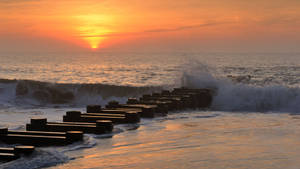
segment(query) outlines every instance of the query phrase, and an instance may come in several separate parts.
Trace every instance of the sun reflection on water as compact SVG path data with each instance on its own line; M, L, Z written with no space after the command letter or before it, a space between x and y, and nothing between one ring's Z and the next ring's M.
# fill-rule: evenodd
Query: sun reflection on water
M206 169L217 168L284 168L297 168L299 159L299 125L291 123L291 120L288 115L282 115L256 114L246 114L242 116L225 113L215 118L197 118L201 112L196 112L199 113L190 116L194 118L187 118L183 119L181 115L173 115L175 119L162 122L153 122L134 131L120 133L111 139L103 140L99 140L99 144L95 148L84 151L84 158L77 159L58 168L62 169L75 167L84 168L188 168L202 168Z

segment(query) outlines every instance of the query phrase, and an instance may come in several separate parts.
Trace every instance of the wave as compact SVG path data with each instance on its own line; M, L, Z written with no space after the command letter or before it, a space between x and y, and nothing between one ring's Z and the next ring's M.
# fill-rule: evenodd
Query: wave
M43 106L51 104L60 105L72 105L101 104L105 104L109 101L113 99L118 101L123 102L129 97L138 97L143 94L161 90L163 88L159 86L138 87L130 86L123 86L100 84L71 84L53 83L37 81L29 80L20 80L0 79L0 108L9 105L15 106L16 105L32 105Z
M234 112L238 111L247 112L290 112L297 113L300 108L300 88L296 86L290 86L286 84L267 84L258 83L255 74L251 73L239 76L227 75L223 72L217 72L216 69L200 63L193 62L185 66L188 69L182 70L182 74L172 87L178 87L183 86L193 88L209 88L215 91L212 106L212 110L219 111L229 111ZM52 83L28 80L18 80L0 79L0 108L5 108L9 105L14 106L18 105L22 106L27 105L41 106L54 105L63 105L75 107L78 106L84 106L88 104L99 104L104 105L111 100L116 100L122 103L126 101L128 97L138 97L143 94L161 90L166 88L168 89L172 86L149 86L145 87L125 86L98 84L68 84Z
M215 91L214 97L212 105L212 110L219 111L226 111L235 112L239 111L244 112L291 112L295 113L299 112L300 108L300 87L293 87L285 85L266 85L262 86L254 85L251 81L251 76L249 75L235 77L223 75L219 75L215 72L211 72L210 69L198 69L194 67L184 72L181 81L181 85L186 87L195 88L209 88Z

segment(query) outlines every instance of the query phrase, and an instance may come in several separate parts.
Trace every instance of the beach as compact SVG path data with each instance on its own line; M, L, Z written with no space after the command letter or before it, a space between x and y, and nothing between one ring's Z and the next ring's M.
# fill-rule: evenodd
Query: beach
M8 163L0 164L0 168L150 168L296 168L299 160L300 121L298 115L300 95L299 82L300 62L298 53L189 53L185 52L170 53L75 53L66 55L62 53L51 53L41 55L36 53L26 55L27 59L21 55L2 54L0 76L0 126L15 130L24 130L31 117L45 117L50 121L60 122L66 111L75 110L84 112L87 104L99 104L103 106L113 99L123 103L130 97L139 97L146 94L165 89L170 90L175 87L210 88L215 91L211 108L202 110L188 110L171 112L166 116L149 119L141 119L141 123L116 125L112 133L103 135L85 134L84 141L61 147L46 147L38 148L34 154ZM74 96L61 99L51 97L51 92L68 91ZM28 92L16 92L21 85L26 86ZM50 93L50 95L35 95L40 89Z

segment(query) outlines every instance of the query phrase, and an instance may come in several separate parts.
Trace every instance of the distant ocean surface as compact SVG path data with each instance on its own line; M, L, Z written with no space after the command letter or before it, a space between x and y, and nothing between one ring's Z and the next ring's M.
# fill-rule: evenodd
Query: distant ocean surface
M104 106L109 100L115 100L124 103L128 97L138 97L143 94L181 86L201 88L211 88L216 91L211 109L203 112L199 110L194 111L174 112L165 117L143 120L139 124L131 125L117 125L113 133L109 135L86 135L83 143L78 143L64 147L52 147L39 149L33 156L19 159L5 164L0 164L0 168L133 168L268 168L298 168L300 159L300 53L193 53L189 52L167 53L139 53L96 52L92 53L34 53L20 54L0 53L0 126L6 126L11 129L22 130L29 121L30 117L40 116L47 117L49 121L61 121L66 110L78 110L85 111L86 104L100 104Z

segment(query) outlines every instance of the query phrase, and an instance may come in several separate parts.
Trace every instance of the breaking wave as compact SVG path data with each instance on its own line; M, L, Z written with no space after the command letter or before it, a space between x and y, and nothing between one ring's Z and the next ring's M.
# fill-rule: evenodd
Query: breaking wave
M233 77L231 76L218 76L217 72L212 72L203 64L201 69L194 68L184 72L181 81L181 85L186 87L195 88L209 88L213 89L215 94L212 105L212 109L218 111L228 111L257 112L289 112L298 113L300 109L300 87L293 87L285 85L256 85L251 82L251 76L249 75Z
M212 110L219 111L231 111L254 112L290 112L297 113L300 108L300 87L294 86L290 86L286 84L258 84L254 74L248 74L237 76L228 75L216 71L216 69L200 63L196 63L193 65L189 64L186 70L182 70L182 75L175 83L172 87L178 87L183 86L193 88L209 88L215 91L212 106ZM99 104L104 105L111 100L116 100L122 103L126 101L128 97L138 97L143 94L161 90L165 88L170 88L170 86L151 86L145 87L123 86L100 84L68 84L52 83L28 80L16 80L0 79L0 108L9 105L14 106L18 105L22 106L27 105L46 106L50 104L72 106L84 106L88 104Z
M129 97L137 97L145 93L150 93L154 91L162 90L162 87L151 87L153 86L145 87L121 86L114 85L98 84L65 84L44 82L29 80L18 80L0 79L0 107L8 104L11 105L25 105L23 104L32 105L43 106L51 104L70 105L74 106L75 105L98 104L107 104L105 103L112 99L123 102Z

